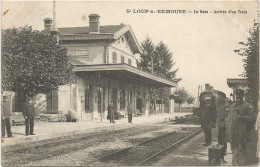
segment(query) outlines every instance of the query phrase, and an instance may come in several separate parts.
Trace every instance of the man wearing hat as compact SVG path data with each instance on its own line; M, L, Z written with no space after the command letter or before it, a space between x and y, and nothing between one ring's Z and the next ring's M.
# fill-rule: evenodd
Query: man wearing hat
M11 101L10 97L6 96L8 95L3 95L2 98L2 105L1 118L1 122L2 138L6 137L5 136L5 129L7 132L7 138L12 137L11 126L10 118L11 116L11 105L10 101Z
M227 145L225 137L226 130L226 126L227 110L228 107L227 102L226 95L225 93L221 93L217 95L219 96L218 100L217 115L217 119L218 135L218 144L220 145L224 145L224 151L226 154Z
M33 97L27 97L27 101L24 107L23 114L25 121L26 126L25 133L26 136L31 135L35 135L34 132L34 124L35 110L34 106Z
M204 104L201 104L202 115L201 120L201 127L203 128L205 136L205 146L209 146L211 144L212 140L212 133L211 129L215 127L215 121L216 116L213 114L215 114L213 104L212 105L213 98L211 96L207 95L203 98Z
M114 117L115 110L114 107L112 99L110 102L110 105L109 103L107 110L108 108L108 113L110 117L110 124L113 123L115 124Z
M240 89L237 89L236 92L237 101L231 104L230 106L228 115L226 123L227 123L226 136L227 142L229 142L231 146L232 156L232 164L235 166L240 165L238 166L245 165L246 165L245 152L246 148L245 148L248 141L248 136L249 130L248 125L252 122L254 121L254 116L252 108L252 106L248 103L243 100L244 96L244 91Z

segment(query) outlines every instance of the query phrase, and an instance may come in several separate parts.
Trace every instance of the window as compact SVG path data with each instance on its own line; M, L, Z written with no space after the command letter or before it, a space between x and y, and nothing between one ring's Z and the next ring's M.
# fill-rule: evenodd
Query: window
M125 90L120 90L120 109L125 109Z
M131 63L131 59L128 59L128 64L131 65L133 65Z
M124 42L124 37L121 37L122 43Z
M124 63L124 56L121 56L121 63Z
M50 91L47 93L47 107L46 107L48 111L58 111L58 91L59 90L55 89Z
M117 63L117 53L115 52L113 52L113 63Z

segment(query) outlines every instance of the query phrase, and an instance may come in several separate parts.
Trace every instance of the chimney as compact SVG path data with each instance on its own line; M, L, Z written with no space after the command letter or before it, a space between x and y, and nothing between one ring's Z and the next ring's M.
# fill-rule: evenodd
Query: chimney
M53 1L53 25L51 29L52 34L57 34L58 32L57 28L56 27L56 1Z
M211 87L210 85L209 90L212 91L214 90L212 85Z
M99 21L100 16L97 14L91 14L87 17L89 17L89 33L98 33L100 32Z
M52 27L52 19L50 18L45 18L44 21L44 29L46 32L50 32Z
M205 90L208 91L210 90L210 84L206 83L208 84L205 84Z

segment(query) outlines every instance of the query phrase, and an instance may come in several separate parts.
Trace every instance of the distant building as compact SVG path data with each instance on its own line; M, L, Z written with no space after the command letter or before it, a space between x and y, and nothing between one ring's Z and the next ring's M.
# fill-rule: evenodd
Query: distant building
M56 90L51 91L47 95L47 111L62 111L65 115L70 108L76 110L79 116L79 121L84 121L94 119L105 119L107 114L107 107L110 101L113 101L117 110L126 114L126 108L130 102L134 105L135 114L151 114L149 96L149 91L152 86L161 87L176 87L177 84L165 79L156 76L150 73L137 69L136 56L142 52L141 48L130 25L114 25L100 26L100 16L92 13L89 17L89 27L78 27L58 28L58 38L62 45L67 48L71 63L74 65L74 71L76 75L76 83L72 85L63 86ZM45 31L51 31L52 19L45 19Z

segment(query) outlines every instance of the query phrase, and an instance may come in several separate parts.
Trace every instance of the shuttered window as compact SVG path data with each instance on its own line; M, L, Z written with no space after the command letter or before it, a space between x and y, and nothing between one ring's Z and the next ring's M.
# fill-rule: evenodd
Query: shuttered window
M48 92L47 95L47 103L46 101L47 105L46 103L47 107L46 105L47 112L52 112L50 113L57 112L58 112L58 90L52 90Z
M124 63L125 59L124 56L121 56L121 63Z
M131 59L128 59L128 64L131 65L132 65L132 63Z
M113 63L117 63L117 53L115 52L113 52Z

